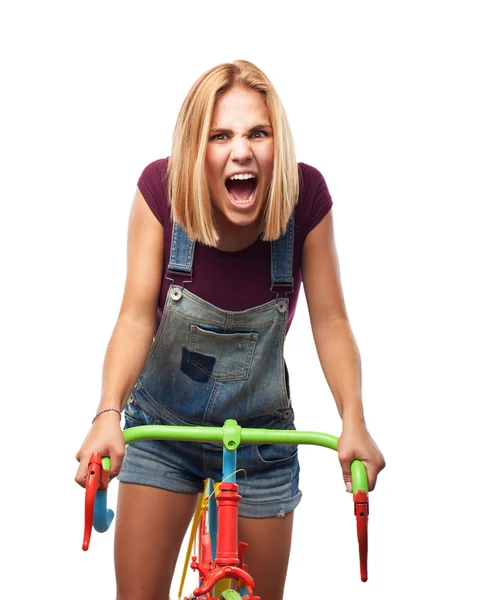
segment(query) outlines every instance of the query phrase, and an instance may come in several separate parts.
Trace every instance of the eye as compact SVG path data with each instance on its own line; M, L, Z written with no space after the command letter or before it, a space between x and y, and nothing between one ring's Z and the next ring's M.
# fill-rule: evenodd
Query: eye
M258 130L258 131L253 132L250 137L253 139L258 139L263 138L268 136L267 132L262 130Z
M225 133L217 133L219 134L215 134L210 137L210 141L223 141L227 139L227 137Z

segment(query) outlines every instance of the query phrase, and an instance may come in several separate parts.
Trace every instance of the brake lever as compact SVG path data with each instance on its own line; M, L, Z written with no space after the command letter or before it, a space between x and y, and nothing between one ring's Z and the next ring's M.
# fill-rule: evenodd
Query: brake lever
M368 493L362 489L360 489L355 493L353 494L354 506L354 511L356 518L357 533L359 550L360 570L361 581L366 582L368 578L368 524L369 506Z
M99 529L96 525L97 517L95 513L95 501L100 492L104 498L105 502L100 502L100 504L105 504L104 511L106 515L106 519L100 516L100 521L107 521L106 531L113 517L113 512L106 510L106 492L108 487L109 477L109 470L104 467L100 453L94 451L90 458L88 466L88 473L85 492L85 525L82 549L86 551L89 547L93 525L95 524L95 529Z

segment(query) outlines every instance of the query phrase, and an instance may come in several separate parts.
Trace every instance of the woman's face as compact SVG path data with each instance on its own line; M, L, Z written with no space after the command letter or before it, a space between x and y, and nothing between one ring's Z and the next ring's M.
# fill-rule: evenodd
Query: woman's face
M206 156L206 174L208 185L214 208L217 225L221 225L225 218L231 225L244 226L259 225L273 173L274 149L273 134L268 112L264 99L259 93L242 87L234 87L219 97L214 109Z

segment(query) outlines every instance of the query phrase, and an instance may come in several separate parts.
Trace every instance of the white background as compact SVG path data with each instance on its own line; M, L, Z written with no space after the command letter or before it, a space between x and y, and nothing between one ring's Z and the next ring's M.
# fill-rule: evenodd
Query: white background
M75 453L86 434L98 400L103 354L118 312L123 287L127 218L137 179L147 163L169 153L172 130L182 100L197 77L215 64L241 57L253 61L271 78L284 102L295 135L297 158L322 170L333 196L337 243L348 310L363 358L365 407L368 426L389 462L370 498L370 581L360 583L351 497L345 493L334 452L301 448L303 501L297 511L295 536L285 599L353 596L358 600L473 597L476 584L478 525L477 496L477 293L478 111L478 25L471 2L367 2L313 1L275 2L118 2L82 1L3 3L0 14L1 97L0 230L1 257L2 489L1 544L4 552L0 596L11 598L47 597L51 599L115 598L112 553L113 531L94 535L90 550L82 553L83 495L72 479L76 470ZM298 427L338 434L341 425L313 349L306 308L302 296L286 348ZM109 495L114 508L117 483L113 483Z

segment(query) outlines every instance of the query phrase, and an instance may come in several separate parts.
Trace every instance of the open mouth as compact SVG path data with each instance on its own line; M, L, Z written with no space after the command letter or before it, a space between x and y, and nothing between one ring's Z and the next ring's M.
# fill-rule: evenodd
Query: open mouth
M255 193L257 188L257 180L255 176L249 173L238 174L228 178L225 182L225 186L231 200L234 204L246 206L253 202L255 197Z

